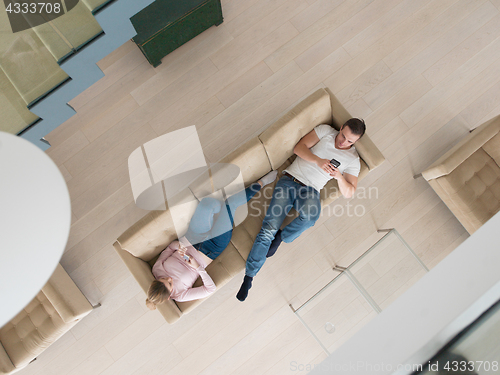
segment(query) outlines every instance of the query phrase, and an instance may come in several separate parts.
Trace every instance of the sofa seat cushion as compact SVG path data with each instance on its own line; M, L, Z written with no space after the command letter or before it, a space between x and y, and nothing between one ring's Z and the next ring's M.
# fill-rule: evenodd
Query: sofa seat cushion
M37 296L14 318L0 329L0 340L12 362L17 368L25 367L29 362L35 358L61 336L69 329L47 298L43 292L39 292Z
M459 212L454 212L461 222L464 217L476 230L500 210L500 169L494 160L481 147L449 174L438 178L435 181L446 194L448 199L452 201L454 206L450 207L453 212L453 208Z
M245 268L245 260L240 255L232 243L230 243L224 251L214 260L207 266L206 270L214 282L218 289L224 285ZM186 313L190 311L200 304L204 299L199 300L182 302L176 302L177 305L182 313ZM194 284L193 287L197 287L203 285L201 278L199 277Z
M237 250L242 258L246 261L254 241L260 229L275 186L276 182L271 183L263 188L251 199L247 205L248 212L246 219L233 230L231 242Z

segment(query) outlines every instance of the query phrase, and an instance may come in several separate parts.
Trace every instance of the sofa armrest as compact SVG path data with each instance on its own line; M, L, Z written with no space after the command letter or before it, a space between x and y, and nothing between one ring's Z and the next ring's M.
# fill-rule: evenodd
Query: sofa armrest
M10 374L16 370L16 369L10 358L4 348L2 344L0 342L0 375L3 375Z
M428 181L446 175L450 173L467 159L500 131L500 116L497 116L476 128L473 132L469 134L457 144L437 160L421 174Z
M58 264L54 272L47 283L42 289L42 291L66 324L69 323L74 322L82 318L91 312L93 307L76 285L60 264Z
M123 250L119 242L115 241L113 245L115 249L140 286L146 294L152 281L155 279L149 264L141 259L134 256L127 251ZM170 299L162 304L157 305L157 309L164 317L168 323L173 323L179 319L182 315L182 313L174 302Z
M357 151L361 159L365 162L368 167L370 171L382 164L385 160L385 157L383 155L366 133L365 133L359 141L355 145Z
M370 170L372 170L383 163L386 159L383 155L366 133L365 133L361 139L355 144L356 150L361 158L366 164ZM333 124L337 129L352 117L352 116L337 99L330 89L326 88L325 89L329 94L331 103Z

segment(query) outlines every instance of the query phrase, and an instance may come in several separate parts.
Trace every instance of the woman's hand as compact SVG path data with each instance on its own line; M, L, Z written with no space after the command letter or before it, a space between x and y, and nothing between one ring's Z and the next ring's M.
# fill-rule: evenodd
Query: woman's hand
M334 176L335 171L335 167L329 162L331 161L327 159L317 158L319 159L315 162L318 166L320 168L324 171L332 176ZM338 173L338 168L337 171Z
M187 250L187 249L179 240L178 244L179 244L178 250L177 250L182 257L186 254Z
M196 269L200 266L198 262L192 257L189 257L189 260L185 260L188 265L193 268Z

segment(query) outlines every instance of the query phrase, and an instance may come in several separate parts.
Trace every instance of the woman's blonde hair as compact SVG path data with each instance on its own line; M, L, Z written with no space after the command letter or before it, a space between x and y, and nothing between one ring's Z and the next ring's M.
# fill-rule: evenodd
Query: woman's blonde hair
M170 292L167 288L164 283L158 280L154 280L150 286L147 294L146 305L150 310L156 310L156 305L161 303L167 300L170 296Z

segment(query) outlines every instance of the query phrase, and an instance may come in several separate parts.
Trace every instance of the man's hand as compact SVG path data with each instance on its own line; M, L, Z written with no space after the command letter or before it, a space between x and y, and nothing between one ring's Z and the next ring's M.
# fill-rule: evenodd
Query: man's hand
M350 174L346 173L343 175L339 173L341 177L337 179L338 184L340 191L345 198L350 198L354 195L355 191L356 191L358 178L357 177Z
M337 168L332 165L331 164L331 169L332 167L333 171L334 172L330 173L331 176L338 181L344 178L341 172Z
M341 173L330 163L330 160L326 159L322 159L318 157L316 161L316 163L318 166L320 168L331 176L335 176L334 175L336 169L339 174Z

